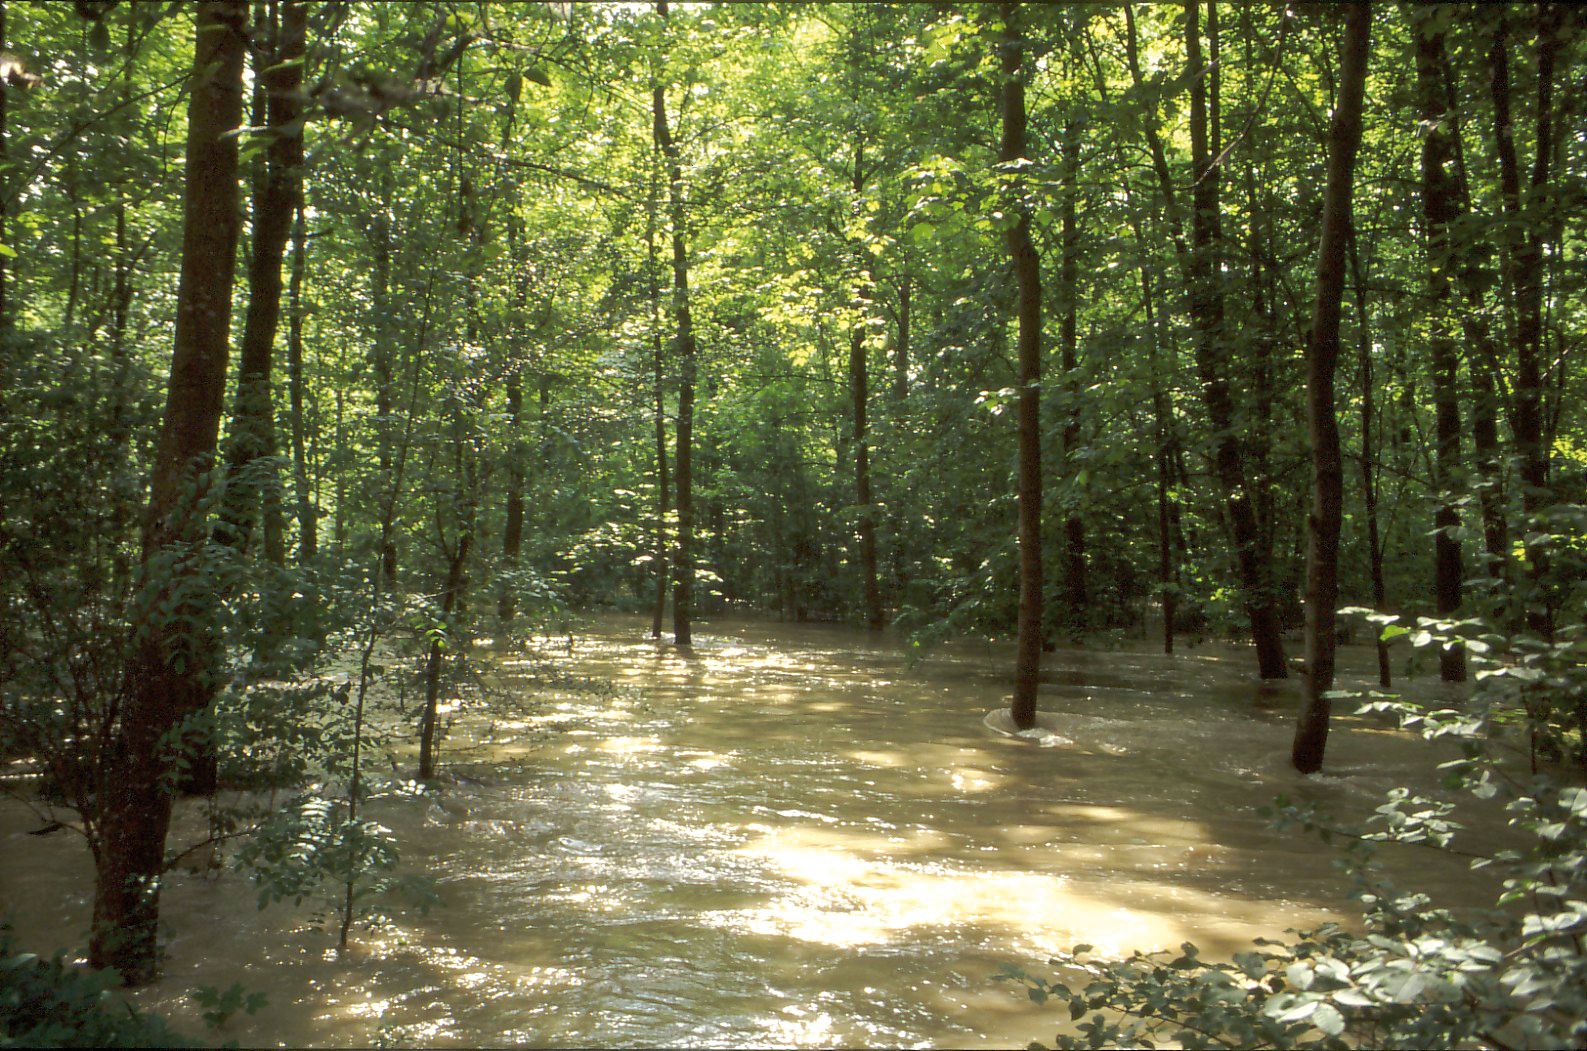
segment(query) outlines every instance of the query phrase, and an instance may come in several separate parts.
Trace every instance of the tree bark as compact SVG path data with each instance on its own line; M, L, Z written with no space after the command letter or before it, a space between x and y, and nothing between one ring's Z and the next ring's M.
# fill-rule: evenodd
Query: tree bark
M1313 487L1307 565L1305 705L1298 724L1291 759L1298 771L1309 774L1321 769L1327 739L1337 640L1338 551L1342 516L1343 471L1335 403L1335 375L1340 346L1341 308L1351 230L1354 168L1360 140L1366 69L1370 51L1371 5L1363 0L1349 4L1345 16L1339 93L1330 127L1327 172L1312 324L1306 352L1309 432L1312 446Z
M274 455L276 442L271 389L272 358L281 312L283 260L302 194L302 88L307 16L302 0L283 0L275 30L254 43L255 79L263 98L269 139L261 159L262 173L255 186L252 253L248 270L249 297L240 346L239 372L227 461L228 481L217 538L238 550L247 548L263 502L277 504L265 490L277 490L276 484L260 485L258 461ZM279 523L266 522L266 554L271 562L284 561ZM266 22L255 26L256 36L265 36Z
M1490 82L1503 207L1513 229L1503 237L1513 289L1516 320L1516 373L1512 430L1518 457L1523 511L1530 519L1548 504L1548 454L1543 441L1541 360L1543 348L1541 224L1532 220L1522 199L1521 181L1513 130L1508 51L1507 12L1500 11L1490 53L1491 78ZM1552 138L1552 95L1560 13L1559 6L1545 3L1539 7L1536 149L1530 187L1533 201L1548 188ZM1547 638L1552 638L1552 610L1542 591L1548 556L1541 546L1528 546L1527 562L1535 593L1525 602L1528 627Z
M672 230L673 305L678 363L679 402L676 429L677 448L675 470L678 528L674 592L674 645L691 646L694 573L693 437L697 347L693 329L690 301L687 233L683 175L680 152L670 132L665 107L665 86L658 80L652 92L653 137L666 160L669 180L669 208ZM667 0L658 0L656 10L664 20L669 16Z
M288 296L288 363L290 428L299 537L298 560L300 564L312 563L317 556L318 538L318 520L310 479L307 449L305 409L305 383L303 361L303 286L306 268L306 245L307 231L301 193L298 198L293 230L293 251Z
M520 445L522 429L522 376L523 358L521 351L509 365L505 384L507 405L508 451L506 459L507 487L502 538L502 554L504 565L510 570L516 568L521 555L525 518L523 457ZM512 218L508 223L509 256L514 266L520 268L516 292L517 305L520 312L526 307L528 293L528 276L521 268L526 264L521 255L521 235L518 219ZM501 589L498 601L498 616L504 624L511 624L516 614L516 599L511 582Z
M0 244L6 244L9 193L9 85L0 83ZM11 305L9 294L10 275L9 259L0 253L0 335L7 333L12 328ZM5 0L0 0L0 53L4 53L7 45L6 6Z
M1077 220L1079 157L1079 125L1072 116L1064 124L1062 136L1060 299L1063 310L1060 322L1060 350L1066 400L1060 445L1064 472L1073 486L1079 473L1074 459L1079 449L1081 393L1078 378L1078 274L1080 247ZM1088 593L1084 520L1072 507L1082 494L1071 493L1071 509L1064 518L1063 592L1067 627L1073 633L1083 632L1088 622Z
M1451 245L1451 227L1459 213L1458 187L1451 171L1454 154L1452 127L1442 77L1443 40L1424 17L1415 17L1416 80L1419 115L1425 129L1421 153L1422 200L1428 264L1429 347L1435 411L1434 490L1434 606L1439 618L1453 618L1461 608L1464 572L1459 530L1462 523L1456 506L1461 456L1458 381L1458 354L1451 327L1452 283L1456 254ZM1447 646L1440 649L1440 677L1447 682L1464 682L1466 675L1463 649Z
M1042 318L1039 261L1030 233L1030 218L1021 204L1017 222L1004 232L1017 284L1018 356L1018 453L1017 486L1019 516L1019 603L1016 666L1011 714L1015 727L1026 729L1035 726L1037 691L1041 662L1043 583L1041 539L1042 491L1040 435L1041 335ZM1002 79L1001 90L1002 133L999 160L1006 170L1027 159L1023 51L1019 4L1002 3L1003 34L1000 43Z
M1357 323L1358 376L1360 384L1360 416L1361 438L1360 467L1367 532L1371 599L1374 610L1385 611L1386 591L1378 508L1379 491L1377 453L1374 437L1377 416L1375 402L1376 396L1365 280L1360 261L1357 241L1352 230L1350 256ZM1388 646L1379 633L1375 643L1379 681L1380 686L1386 689L1393 685Z
M855 296L860 313L851 331L848 361L852 416L852 433L860 565L867 626L871 631L879 631L886 626L878 580L878 558L874 502L870 472L868 433L869 377L865 330L873 293L873 279L863 245L859 249ZM863 140L856 140L851 187L857 200L865 185L864 150Z
M239 228L237 143L232 133L241 123L248 12L245 0L213 0L198 7L192 84L188 107L183 241L171 372L143 534L144 573L169 572L159 557L181 546L202 549L205 533L196 491L215 454L226 379L234 265ZM98 798L95 902L89 956L94 967L114 967L130 984L147 980L155 973L159 894L172 802L169 776L174 758L164 740L209 698L212 641L200 625L212 614L213 592L190 577L195 558L182 559L161 593L180 592L188 619L166 618L149 626L129 668L129 689L117 727L110 770Z
M418 779L425 781L433 779L436 771L439 696L445 651L456 641L438 636L432 640L427 660L425 676L425 702L421 718ZM447 572L441 595L441 623L448 634L452 630L455 612L465 584L465 570L474 536L472 526L465 524L450 555Z
M1203 66L1199 24L1199 0L1188 0L1186 26L1187 63L1193 72L1191 83L1192 204L1190 245L1186 247L1180 236L1179 208L1159 136L1154 127L1148 127L1148 143L1189 290L1189 306L1195 338L1195 358L1201 396L1214 432L1214 467L1221 485L1261 678L1287 678L1288 671L1284 656L1279 619L1271 585L1271 566L1263 554L1260 526L1252 503L1235 424L1235 407L1229 385L1221 275L1215 261L1221 240L1218 198L1219 178L1208 143L1207 90L1199 74ZM1134 82L1141 83L1131 6L1126 4L1127 56Z

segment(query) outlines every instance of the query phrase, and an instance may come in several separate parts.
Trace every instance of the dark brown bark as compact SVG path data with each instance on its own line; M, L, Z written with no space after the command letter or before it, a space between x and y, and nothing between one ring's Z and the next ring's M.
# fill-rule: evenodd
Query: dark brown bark
M1011 715L1016 728L1034 727L1042 643L1043 579L1041 541L1042 489L1040 435L1041 334L1042 317L1039 260L1031 237L1029 216L1021 206L1017 222L1004 232L1017 284L1018 338L1018 454L1017 487L1019 514L1019 604L1016 666ZM1019 4L1002 3L1001 10L1004 27L1000 42L1002 78L1001 91L1002 135L998 160L1006 167L1027 158L1023 55L1025 44L1021 30Z
M145 981L155 972L159 888L172 803L169 775L174 759L162 742L208 699L211 641L204 633L209 589L181 579L197 559L187 559L170 571L159 557L177 545L202 546L205 531L194 489L214 458L225 387L234 264L239 226L236 130L242 119L242 81L248 14L245 0L215 0L197 8L194 72L188 109L183 239L171 373L143 534L145 572L173 572L179 578L163 585L168 592L180 587L190 620L171 618L149 626L129 669L130 688L117 727L113 764L100 795L94 913L89 955L93 966L115 968L128 983Z
M393 404L395 380L392 329L390 322L390 294L392 247L391 211L392 203L389 181L383 181L377 214L371 217L369 227L372 255L371 292L372 367L374 376L376 411L375 428L380 485L389 486L393 477L392 462ZM394 525L381 534L381 568L388 590L395 589L397 569L396 529ZM382 180L390 179L383 171ZM389 500L395 493L384 494Z
M911 307L912 281L909 273L905 272L899 276L897 292L897 323L894 352L894 372L893 393L895 401L901 404L908 397L911 353Z
M9 179L9 85L0 83L0 244L6 244L7 231ZM0 334L7 332L12 326L9 292L10 275L8 258L0 253ZM6 49L6 2L0 0L0 54Z
M1386 609L1386 590L1378 509L1379 486L1375 430L1377 416L1375 402L1376 395L1365 281L1356 239L1352 230L1350 253L1357 327L1358 376L1360 384L1360 422L1361 434L1360 467L1367 532L1369 569L1372 607L1380 612ZM1380 687L1389 688L1392 684L1388 645L1379 635L1375 642Z
M1490 54L1490 84L1503 206L1512 228L1503 238L1514 296L1516 357L1512 430L1518 459L1523 510L1530 518L1548 504L1548 455L1543 440L1541 360L1543 345L1541 222L1535 221L1522 197L1521 180L1513 129L1508 50L1507 12L1500 12ZM1552 93L1561 13L1557 4L1539 5L1536 150L1529 189L1534 202L1549 188L1552 147ZM1552 611L1540 587L1547 568L1547 553L1540 547L1528 547L1527 560L1535 591L1526 604L1527 626L1546 637L1552 637Z
M1363 0L1349 5L1345 17L1339 91L1330 127L1327 170L1312 325L1306 351L1309 432L1312 446L1313 485L1307 564L1305 706L1298 724L1292 751L1292 764L1303 773L1313 773L1322 767L1328 731L1337 641L1338 552L1342 515L1343 471L1335 402L1335 375L1339 353L1341 309L1351 229L1354 167L1360 141L1366 70L1370 49L1371 5Z
M1461 606L1464 574L1457 503L1461 456L1458 381L1458 354L1452 329L1452 275L1455 265L1451 227L1459 213L1458 187L1452 172L1454 157L1453 132L1443 82L1443 40L1423 16L1414 19L1416 80L1419 116L1425 128L1421 153L1422 201L1428 261L1429 349L1435 413L1434 488L1434 608L1441 619L1456 616ZM1456 646L1440 649L1440 675L1445 682L1465 681L1464 652Z
M1173 495L1173 472L1172 451L1175 440L1172 406L1167 395L1156 380L1162 373L1159 363L1160 336L1155 289L1148 272L1146 257L1143 250L1139 273L1142 289L1144 313L1151 356L1152 389L1158 522L1159 590L1163 619L1163 652L1170 655L1174 652L1175 631L1180 585L1179 562L1175 554L1179 517L1178 501ZM1137 243L1142 245L1139 227L1135 225Z
M1079 158L1079 125L1072 117L1065 122L1062 135L1062 195L1060 240L1062 255L1060 263L1059 298L1063 311L1060 321L1060 351L1066 401L1060 451L1065 473L1072 483L1079 472L1074 459L1080 447L1081 394L1078 365L1078 275L1080 250L1077 217ZM1063 589L1066 623L1071 632L1082 632L1087 624L1088 594L1084 521L1077 511L1070 510L1064 520ZM1080 499L1077 492L1071 500Z
M693 438L697 348L693 330L689 285L688 240L681 154L670 132L665 107L665 86L658 81L652 88L653 138L666 160L669 186L669 209L672 231L673 307L679 390L675 471L678 527L674 592L674 645L691 646L694 569ZM662 19L668 16L667 0L658 0L656 8Z
M502 554L504 562L509 568L515 567L521 555L525 521L524 476L518 443L522 425L522 383L520 373L515 369L509 373L506 382L507 421L510 438L507 468L507 488L502 539ZM498 614L504 622L510 623L516 616L516 600L510 585L501 592L498 604Z
M1223 491L1260 673L1265 680L1288 677L1273 587L1270 559L1263 557L1260 528L1252 502L1236 424L1236 410L1230 387L1224 302L1218 259L1222 240L1219 215L1219 169L1209 148L1207 90L1201 73L1203 66L1198 0L1189 0L1185 7L1187 59L1192 73L1190 92L1190 129L1193 179L1188 283L1192 324L1196 335L1195 355L1202 396L1215 435L1214 464ZM1165 193L1171 195L1173 187L1165 182Z
M665 344L662 333L660 280L658 274L659 261L656 240L659 224L659 187L656 167L653 162L647 202L645 238L646 248L646 277L651 339L653 417L657 480L657 496L654 553L655 594L652 606L651 638L659 639L662 635L669 578L669 546L666 527L666 516L671 503L670 483L667 454L665 363Z
M274 346L280 322L285 251L302 195L302 89L307 17L302 0L282 0L277 26L262 18L254 31L259 38L254 45L255 82L262 101L268 138L255 186L252 252L248 269L249 298L239 350L239 371L227 460L228 480L217 538L239 550L247 547L260 512L261 500L278 510L276 484L260 485L258 462L275 454L276 439L271 387ZM285 560L278 515L266 512L266 557L275 564Z
M523 404L522 393L522 357L510 363L505 385L507 406L508 452L506 459L507 487L502 538L502 554L505 565L510 569L515 568L521 555L525 518L524 487L525 476L521 446ZM519 311L523 311L528 302L529 280L521 254L521 232L518 220L514 218L508 222L508 252L514 266L520 268L515 294ZM516 600L511 583L502 588L498 601L498 615L503 622L510 624L516 616Z
M298 558L300 563L310 563L317 557L318 523L310 477L307 450L305 408L305 382L303 364L303 286L306 268L306 245L307 231L300 194L293 229L293 251L288 293L288 365L290 428L299 539Z
M886 625L878 580L878 557L874 501L870 471L868 433L869 376L865 331L874 287L865 249L861 246L857 277L856 300L860 313L851 331L848 361L857 516L856 529L860 546L859 558L867 626L871 631L879 631ZM859 139L856 144L851 186L857 198L865 186L864 143Z
M429 780L435 777L438 750L438 710L444 657L447 650L456 644L454 639L438 636L431 643L426 664L425 681L425 701L421 716L419 765L418 776L420 780ZM441 624L449 636L454 626L455 613L465 585L465 571L474 535L471 525L465 524L454 549L450 552L446 577L441 594Z

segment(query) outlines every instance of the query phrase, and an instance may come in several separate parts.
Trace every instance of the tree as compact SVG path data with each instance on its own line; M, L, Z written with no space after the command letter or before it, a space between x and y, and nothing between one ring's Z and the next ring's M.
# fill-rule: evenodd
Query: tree
M1030 218L1023 202L1014 205L1015 217L1004 233L1017 284L1018 368L1018 448L1017 491L1019 507L1019 612L1014 693L1011 709L1014 725L1022 730L1034 726L1041 656L1043 584L1041 543L1042 493L1040 435L1041 333L1041 290L1038 258L1030 235ZM1003 170L1011 176L1016 195L1019 191L1021 170L1028 165L1023 60L1025 45L1019 5L1007 2L1000 7L1003 25L1000 41L1002 138L998 157Z
M213 0L198 7L188 133L182 257L172 361L164 417L143 531L143 582L149 614L131 669L132 692L116 726L118 759L101 790L93 929L89 957L95 967L114 967L129 983L145 980L154 972L160 887L172 802L172 736L210 697L212 588L199 575L204 526L203 498L216 449L228 354L233 267L239 227L237 142L233 133L241 123L243 71L248 19L246 0ZM155 612L161 604L174 605L176 612L161 619Z
M1298 725L1291 758L1297 770L1308 774L1321 768L1328 729L1337 640L1336 619L1338 588L1339 539L1342 517L1343 470L1335 400L1335 378L1340 346L1340 321L1351 229L1355 162L1361 139L1366 70L1370 52L1371 5L1363 0L1346 8L1342 45L1339 95L1330 125L1326 187L1317 268L1315 305L1307 349L1308 420L1312 446L1313 487L1307 567L1305 706Z
M667 116L665 84L659 77L652 86L653 139L667 162L669 214L671 228L673 285L672 303L675 328L674 350L679 364L675 470L676 502L678 520L674 596L674 643L679 646L691 646L694 579L695 512L693 498L693 440L697 349L690 302L687 216L681 154L671 134ZM664 25L668 15L667 0L657 0L656 10Z

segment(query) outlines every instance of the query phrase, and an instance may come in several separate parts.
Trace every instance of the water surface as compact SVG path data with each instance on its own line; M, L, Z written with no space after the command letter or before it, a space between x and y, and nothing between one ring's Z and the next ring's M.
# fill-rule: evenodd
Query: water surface
M1334 731L1325 776L1299 779L1286 763L1299 685L1257 686L1246 651L1205 646L1171 658L1139 648L1048 653L1040 702L1048 731L1038 743L995 735L982 719L1006 701L1010 650L956 643L911 666L894 642L846 629L741 621L702 624L691 654L649 640L640 619L612 617L528 653L498 656L499 690L488 711L459 710L444 760L458 776L430 799L377 803L376 815L400 836L406 870L433 876L443 903L425 916L400 910L342 961L310 908L255 911L253 890L237 875L175 877L163 900L171 938L165 979L139 997L198 1032L188 989L237 981L270 997L266 1011L230 1022L221 1035L245 1045L854 1046L1015 1046L1050 1037L1058 1017L992 977L1003 962L1039 969L1051 949L1085 941L1108 953L1197 941L1209 954L1239 951L1254 937L1350 916L1347 882L1313 839L1271 831L1256 810L1283 792L1359 816L1393 784L1421 781L1438 757L1421 743L1375 724L1346 720ZM0 802L0 892L28 949L80 946L88 913L90 868L79 838L25 836L35 819L16 803ZM1397 866L1441 900L1481 898L1462 867L1408 857ZM538 687L520 673L544 662L617 685L605 693ZM1372 656L1346 653L1341 686L1365 685Z

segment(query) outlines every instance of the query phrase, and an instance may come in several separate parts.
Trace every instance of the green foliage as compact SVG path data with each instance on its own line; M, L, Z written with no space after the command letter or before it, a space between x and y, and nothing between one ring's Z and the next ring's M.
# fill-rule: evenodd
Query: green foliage
M94 971L66 961L61 954L49 960L16 950L9 928L0 925L0 1047L199 1047L174 1032L158 1017L138 1012L111 991L119 982L114 973Z
M1569 774L1540 761L1540 753L1575 744L1577 703L1587 689L1587 624L1563 626L1552 642L1470 621L1454 626L1423 621L1413 633L1424 646L1466 645L1480 684L1465 708L1429 709L1383 694L1364 701L1361 712L1386 714L1426 738L1458 744L1462 755L1439 766L1455 801L1430 799L1396 788L1360 829L1337 828L1320 815L1279 801L1279 819L1347 845L1342 861L1357 882L1365 932L1356 934L1334 926L1294 933L1289 941L1265 941L1230 962L1204 961L1188 943L1179 954L1137 952L1123 960L1093 959L1082 945L1053 957L1059 977L1047 980L1010 967L1004 977L1024 984L1034 1001L1061 1000L1077 1026L1059 1034L1055 1046L1064 1048L1157 1046L1168 1040L1187 1048L1293 1048L1499 1046L1580 1046L1587 1036L1587 794ZM1504 888L1491 909L1451 911L1417 892L1395 888L1374 861L1381 844L1461 853ZM1460 835L1463 811L1501 806L1516 836L1514 845L1475 847Z
M199 986L189 996L203 1009L201 1015L206 1024L213 1029L219 1029L239 1012L250 1015L265 1007L268 1001L266 994L259 992L248 993L241 983L234 983L223 990L213 986Z

